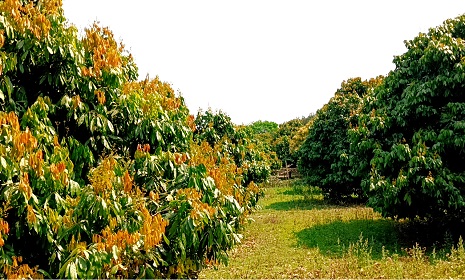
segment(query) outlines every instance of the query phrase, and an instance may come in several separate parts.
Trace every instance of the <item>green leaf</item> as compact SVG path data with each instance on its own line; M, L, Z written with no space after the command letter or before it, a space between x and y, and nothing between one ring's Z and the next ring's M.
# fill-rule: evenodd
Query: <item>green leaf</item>
M52 278L48 272L42 269L38 269L37 271L49 279L53 279Z
M7 168L7 163L4 157L0 157L0 163L4 170L5 169Z
M120 265L116 265L112 267L110 273L111 275L115 275L117 273L119 266Z
M114 129L113 125L110 120L107 120L107 126L110 131L110 132L114 133Z
M7 88L7 92L10 97L13 92L13 89L14 87L9 77L8 76L4 76L6 88Z
M102 141L105 148L110 149L111 149L111 148L107 139L108 138L104 136L100 137L102 138Z
M19 41L17 45L17 49L22 49L22 48L24 45L24 41L22 40L20 41Z
M411 195L410 197L409 193L406 193L404 197L404 201L406 201L410 207L411 204Z
M147 276L146 278L151 279L152 279L156 278L152 268L151 266L147 264L145 270L145 272Z
M95 126L96 121L95 118L92 118L90 121L90 131L93 133L95 130L96 129Z
M100 116L96 117L96 124L98 128L101 128L102 126L102 124Z
M79 257L77 261L78 263L78 267L80 271L85 272L88 270L88 265L86 260L81 257Z
M84 114L80 116L78 120L78 126L81 126L86 119L87 115L85 114Z
M76 268L76 264L73 262L72 261L69 265L69 274L68 278L69 277L72 279L77 279L78 277Z
M170 241L169 240L165 234L162 234L163 237L166 244L169 245L170 245Z
M234 238L234 239L236 242L237 243L241 243L241 240L242 236L243 235L234 233L232 234Z
M27 49L21 56L21 60L24 61L29 53L29 52Z

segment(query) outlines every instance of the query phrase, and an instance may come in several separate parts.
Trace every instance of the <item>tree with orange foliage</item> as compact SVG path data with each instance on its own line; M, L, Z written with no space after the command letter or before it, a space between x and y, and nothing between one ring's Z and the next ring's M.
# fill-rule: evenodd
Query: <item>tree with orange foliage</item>
M220 165L209 165L210 150L199 148L194 141L195 122L181 96L159 78L137 81L137 68L132 58L114 38L110 30L95 24L86 30L83 38L78 38L76 28L67 24L59 0L8 0L0 2L0 252L0 278L176 278L193 277L205 266L227 261L227 251L240 241L238 230L246 214L251 211L260 189L251 183L244 184L242 167L237 167L232 153L224 149Z

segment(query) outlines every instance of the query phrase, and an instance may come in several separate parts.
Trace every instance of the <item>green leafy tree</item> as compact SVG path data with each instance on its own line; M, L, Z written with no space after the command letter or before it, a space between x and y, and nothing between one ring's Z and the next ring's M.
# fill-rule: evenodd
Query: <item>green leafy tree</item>
M294 154L298 162L298 151L300 147L304 142L308 134L309 129L313 124L315 114L311 113L307 118L303 119L303 121L304 125L299 128L292 136L290 140L289 147L291 153Z
M353 146L357 153L364 154L368 160L360 167L358 172L367 174L362 183L365 192L370 196L369 204L385 216L401 218L407 217L412 218L419 217L431 220L463 220L465 187L465 156L464 152L465 144L465 101L463 93L465 89L465 40L465 15L452 19L446 20L442 25L420 34L412 40L404 41L408 51L394 59L396 67L386 78L382 85L377 88L373 96L367 98L359 124L351 130Z
M253 130L248 126L235 126L228 115L221 111L214 113L210 110L204 113L200 110L195 121L196 126L196 130L194 134L194 138L197 143L205 141L212 147L221 142L221 153L227 153L232 155L236 165L243 171L243 180L242 185L247 187L251 182L258 183L266 181L271 173L271 166L278 160L274 157L274 153L268 152L266 144L257 139Z
M275 133L278 128L279 127L277 123L269 121L257 121L247 126L251 128L251 129L254 134L258 134L258 135L262 134Z
M306 139L300 148L298 165L300 173L303 175L308 183L314 186L319 186L323 191L326 198L339 202L350 200L353 198L362 199L364 198L360 185L361 178L352 172L352 163L356 164L353 159L358 156L350 153L350 142L348 136L348 131L350 127L358 122L358 113L361 109L363 96L367 95L382 79L381 78L364 81L360 78L354 78L343 82L335 94L323 108L317 111L316 115L308 129L308 134Z
M276 123L268 121L256 121L246 127L250 132L251 137L259 141L262 148L264 152L270 156L271 169L275 170L281 168L282 164L281 160L277 157L275 146L274 148L273 142L274 138L279 127L280 126Z
M272 145L273 145L273 149L276 153L278 157L284 165L292 166L296 166L298 157L296 151L291 149L291 145L292 139L298 132L308 122L308 118L296 118L279 125L278 130L274 133Z
M227 137L231 139L234 134L234 125L228 115L221 111L215 113L210 109L205 112L200 110L197 115L195 119L195 124L196 128L194 137L196 141L200 142L202 141L206 141L212 146L219 141L224 137Z

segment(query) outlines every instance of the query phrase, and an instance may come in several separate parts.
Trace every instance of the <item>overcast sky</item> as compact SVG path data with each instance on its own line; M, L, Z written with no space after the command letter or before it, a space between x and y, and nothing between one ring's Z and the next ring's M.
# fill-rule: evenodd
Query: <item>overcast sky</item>
M445 20L465 13L465 0L422 1L418 0L334 0L330 1L292 0L237 0L233 1L213 0L206 1L150 0L63 0L65 16L81 30L96 21L111 29L133 55L138 66L140 78L159 76L161 80L168 82L183 96L192 114L196 114L199 108L221 110L229 115L236 124L248 124L259 119L280 123L315 112L330 100L343 80L354 77L366 79L387 73L394 69L393 56L406 52L403 41L440 24Z

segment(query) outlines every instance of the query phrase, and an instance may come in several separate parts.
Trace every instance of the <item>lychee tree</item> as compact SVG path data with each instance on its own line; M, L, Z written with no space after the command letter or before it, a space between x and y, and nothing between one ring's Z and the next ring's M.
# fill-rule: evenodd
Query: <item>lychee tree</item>
M324 193L325 197L336 202L346 202L354 199L359 201L365 198L362 190L360 184L361 177L352 171L354 165L359 164L357 161L358 155L350 151L350 141L348 135L349 129L358 122L358 116L363 104L363 99L365 95L369 95L382 79L382 77L365 81L360 78L353 78L343 82L340 89L337 90L334 97L316 113L311 125L308 128L308 135L298 151L299 157L298 163L299 171L310 185L320 187Z
M365 191L370 197L369 204L385 216L401 218L407 217L412 218L418 217L430 220L462 220L465 208L465 164L465 85L465 14L456 18L447 20L441 25L404 42L407 50L404 54L394 57L395 70L391 71L382 84L366 102L358 126L351 129L351 138L354 144L354 149L368 156L368 160L359 171L368 174L362 184Z
M243 177L227 149L220 158L208 147L194 144L193 133L196 128L182 97L158 78L137 81L137 68L131 56L114 38L110 29L94 25L86 29L81 39L77 34L77 29L67 23L59 0L6 0L0 2L0 278L143 278L194 277L205 265L214 265L227 261L227 251L241 239L238 231L246 213L252 210L260 190L255 184L242 185Z

